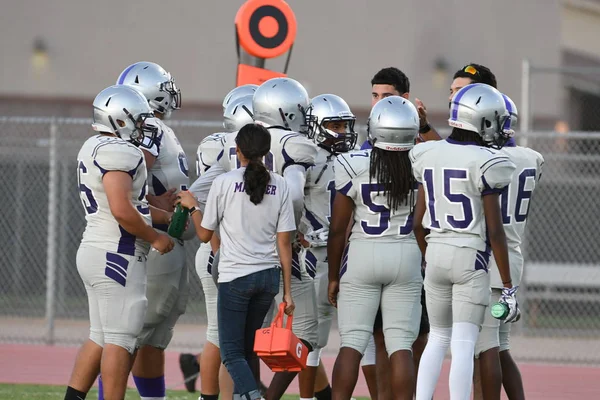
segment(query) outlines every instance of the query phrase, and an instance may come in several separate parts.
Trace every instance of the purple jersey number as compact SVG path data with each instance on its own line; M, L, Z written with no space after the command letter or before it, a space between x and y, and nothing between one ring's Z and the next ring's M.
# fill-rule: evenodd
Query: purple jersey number
M82 183L82 175L87 175L87 168L81 160L78 166L78 185L80 192L80 197L84 208L87 214L95 214L98 210L98 205L93 195L93 191L88 187Z
M329 194L329 213L327 217L327 220L330 224L331 220L332 211L334 200L336 195L335 184L335 180L332 180L328 182L327 187L327 191Z
M525 187L528 179L532 179L535 181L537 172L535 168L529 168L521 171L519 175L519 182L515 207L515 213L514 218L516 222L520 223L525 222L528 214L530 201L532 196L533 190L529 190ZM509 209L508 205L509 199L509 193L511 189L511 185L504 188L500 196L501 207L503 222L503 224L508 225L512 222L512 218L509 214ZM521 211L524 199L528 201L526 207L525 211L522 215Z
M379 236L386 232L389 228L391 215L390 209L385 205L373 203L372 193L384 193L384 188L382 184L368 183L363 183L361 186L361 195L363 203L366 206L374 213L378 215L378 221L377 225L369 225L367 221L361 221L361 226L365 234L373 236ZM398 235L409 235L412 231L412 227L413 217L411 213L407 218L405 224L399 227Z
M452 180L468 181L468 175L467 170L461 169L443 169L443 183L444 191L443 195L448 202L461 205L462 213L463 218L459 218L460 214L455 215L451 214L446 214L446 222L453 228L460 230L466 229L473 223L473 209L471 199L463 193L456 193L452 191ZM425 169L423 175L427 197L427 209L431 218L430 228L440 228L440 223L436 216L436 194L434 193L435 181L434 169Z
M273 171L274 161L274 157L272 152L269 152L263 159L264 164L268 171L274 172ZM236 161L236 168L240 168L240 162L236 155L236 148L234 147L230 147L229 156L230 154L230 160L235 157Z

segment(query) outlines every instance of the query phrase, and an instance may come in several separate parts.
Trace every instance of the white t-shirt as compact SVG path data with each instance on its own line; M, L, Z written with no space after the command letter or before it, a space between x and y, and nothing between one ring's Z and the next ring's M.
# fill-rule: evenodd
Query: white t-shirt
M209 193L201 227L214 231L219 225L221 241L219 267L219 283L226 282L264 270L280 266L280 262L276 247L276 233L281 232L288 232L296 229L291 198L284 178L274 173L270 173L271 178L262 202L256 205L251 202L249 196L244 190L244 167L220 175L215 179Z

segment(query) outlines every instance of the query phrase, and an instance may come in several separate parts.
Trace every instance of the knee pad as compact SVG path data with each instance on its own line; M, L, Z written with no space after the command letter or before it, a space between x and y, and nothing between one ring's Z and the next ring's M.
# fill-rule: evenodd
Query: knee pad
M348 332L340 335L341 337L341 343L340 347L346 347L351 348L357 351L363 356L367 347L368 347L369 339L372 335L370 331L355 331L353 332Z
M307 367L318 367L321 357L322 348L317 347L312 351L308 354L307 359L307 364L306 362Z
M110 344L118 346L123 348L131 354L133 354L136 348L136 344L137 340L136 336L130 334L122 333L104 333L104 340L105 344Z

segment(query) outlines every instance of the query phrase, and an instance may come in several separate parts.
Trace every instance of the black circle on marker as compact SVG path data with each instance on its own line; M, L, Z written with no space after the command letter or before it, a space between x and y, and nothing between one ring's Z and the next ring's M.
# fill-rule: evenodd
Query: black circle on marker
M270 5L265 5L256 9L252 15L249 22L249 29L250 35L255 42L262 47L268 49L273 49L281 45L285 40L288 34L288 22L282 11L275 7ZM266 37L259 31L259 23L261 19L268 16L272 17L278 22L278 31L276 35L271 38Z

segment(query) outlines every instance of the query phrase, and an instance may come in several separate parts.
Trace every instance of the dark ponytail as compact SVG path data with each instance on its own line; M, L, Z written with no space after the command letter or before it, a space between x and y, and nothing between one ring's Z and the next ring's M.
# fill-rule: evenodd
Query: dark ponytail
M408 204L408 199L412 208L414 194L413 189L415 183L409 158L408 151L388 151L374 147L371 152L370 163L370 182L374 177L380 185L379 188L384 192L387 198L388 207L391 211L395 211L400 207L401 203Z
M245 192L250 196L250 200L253 204L257 205L262 202L264 196L270 179L270 174L263 163L262 158L270 151L271 143L271 137L269 131L263 126L251 123L246 125L240 129L236 137L236 143L243 156L248 159L248 164L244 173L244 184Z

